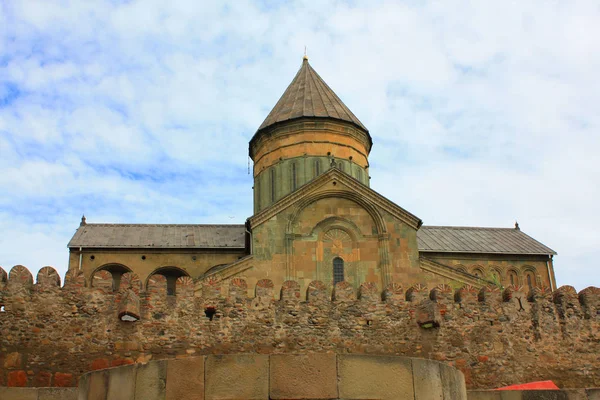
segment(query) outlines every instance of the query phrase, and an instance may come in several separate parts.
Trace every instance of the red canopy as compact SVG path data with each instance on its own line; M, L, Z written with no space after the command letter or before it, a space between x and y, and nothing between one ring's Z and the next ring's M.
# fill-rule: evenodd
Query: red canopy
M560 388L555 385L552 380L544 381L532 382L523 384L519 384L503 387L495 390L560 390Z

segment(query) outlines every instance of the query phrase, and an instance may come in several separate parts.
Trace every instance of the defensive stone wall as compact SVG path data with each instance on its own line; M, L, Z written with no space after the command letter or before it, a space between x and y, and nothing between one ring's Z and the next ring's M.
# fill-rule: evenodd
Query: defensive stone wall
M114 293L112 275L102 270L88 288L80 270L69 271L61 288L59 276L51 266L40 269L35 285L31 274L24 266L15 266L8 275L0 271L0 386L75 386L79 376L88 371L114 366L195 355L252 353L257 354L276 354L319 353L401 355L442 361L461 370L469 388L491 388L530 381L551 379L561 387L600 387L600 294L598 288L590 287L578 293L568 285L551 292L538 289L526 294L521 287L474 289L468 286L455 290L446 285L428 288L420 284L405 288L395 282L382 290L371 283L362 284L357 292L344 281L331 288L318 281L312 282L304 292L295 281L288 281L276 290L268 278L258 282L251 297L245 281L241 279L195 282L189 277L178 278L175 296L168 296L166 277L152 275L144 292L139 277L129 273L122 276L119 290Z

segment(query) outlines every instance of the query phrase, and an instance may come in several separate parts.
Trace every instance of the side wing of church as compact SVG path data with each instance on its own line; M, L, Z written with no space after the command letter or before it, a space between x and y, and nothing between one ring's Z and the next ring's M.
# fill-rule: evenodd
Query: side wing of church
M553 265L554 251L522 232L516 224L514 228L495 228L424 226L419 218L369 187L369 155L373 142L368 130L315 71L305 58L296 76L250 141L249 152L254 164L254 214L242 225L198 225L90 224L84 218L68 246L70 251L69 269L83 269L88 285L94 286L94 281L102 270L112 274L114 287L118 287L120 276L126 272L135 272L145 283L154 273L166 276L170 293L175 294L175 281L180 277L225 280L236 277L244 278L252 288L258 280L269 278L277 287L287 280L296 280L305 290L311 281L319 281L330 288L343 280L357 289L363 282L371 282L382 288L394 283L407 287L417 283L438 284L468 284L478 287L489 284L555 288Z

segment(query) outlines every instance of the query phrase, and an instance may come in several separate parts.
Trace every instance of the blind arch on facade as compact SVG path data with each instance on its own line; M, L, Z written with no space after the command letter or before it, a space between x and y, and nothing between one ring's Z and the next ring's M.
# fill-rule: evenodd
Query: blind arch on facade
M333 281L334 285L339 282L345 281L344 280L344 261L343 259L339 257L335 257L333 260Z

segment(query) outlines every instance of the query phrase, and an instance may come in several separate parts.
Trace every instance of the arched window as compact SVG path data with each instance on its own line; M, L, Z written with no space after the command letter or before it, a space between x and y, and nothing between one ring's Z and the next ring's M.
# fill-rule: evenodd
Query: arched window
M531 276L532 275L528 273L527 276L527 284L530 290L533 288L532 280Z
M320 174L320 162L317 158L317 160L315 160L314 167L315 177L319 176Z
M508 270L508 276L510 285L516 286L519 285L519 281L517 272L516 271L511 269L512 270Z
M344 280L344 262L342 258L338 257L337 257L333 259L333 281L334 285L339 282L345 281Z
M483 278L484 274L482 269L478 267L476 267L475 269L474 267L472 274L476 276L476 277Z

